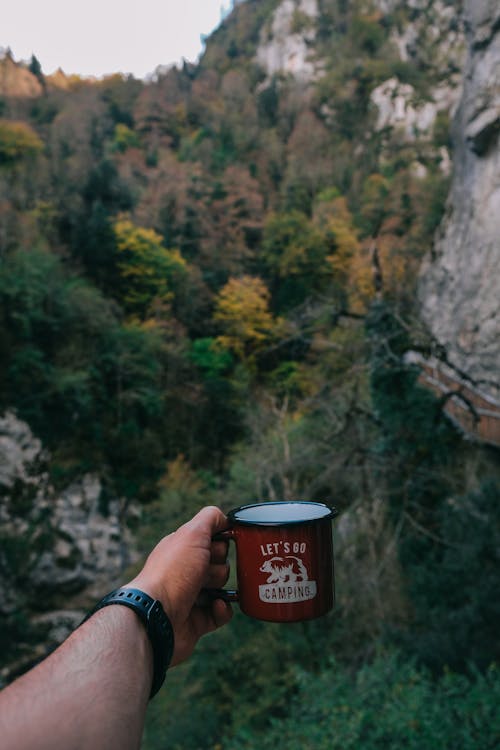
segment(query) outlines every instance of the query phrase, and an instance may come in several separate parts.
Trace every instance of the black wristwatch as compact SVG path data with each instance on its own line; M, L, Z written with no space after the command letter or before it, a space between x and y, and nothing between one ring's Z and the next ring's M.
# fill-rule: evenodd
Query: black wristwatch
M160 601L137 589L124 587L111 592L102 599L85 618L83 622L90 618L97 611L109 605L120 604L128 607L136 613L144 624L153 649L153 679L150 699L157 693L165 680L166 672L172 658L174 647L174 636L173 629Z

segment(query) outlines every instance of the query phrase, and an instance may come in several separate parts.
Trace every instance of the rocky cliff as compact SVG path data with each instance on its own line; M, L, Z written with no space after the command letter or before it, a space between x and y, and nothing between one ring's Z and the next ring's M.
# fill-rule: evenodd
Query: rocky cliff
M50 481L47 469L49 457L27 424L9 412L0 418L0 617L5 624L14 615L13 627L22 620L25 626L17 630L20 662L20 668L62 639L80 622L87 607L118 582L123 571L137 557L126 521L136 510L125 506L118 498L104 502L102 484L96 476L86 475L60 490L55 490ZM4 676L8 676L16 666L15 660ZM30 643L22 644L25 635Z
M259 46L257 50L256 61L270 78L277 73L290 74L304 81L309 81L316 76L320 65L314 58L315 25L319 12L317 0L283 0L276 9L269 23L261 29Z
M468 56L463 77L463 93L454 119L453 132L453 178L447 211L433 250L423 266L419 292L423 317L435 337L446 353L449 363L464 373L484 392L500 400L500 139L500 7L495 0L467 0L465 11L468 46Z

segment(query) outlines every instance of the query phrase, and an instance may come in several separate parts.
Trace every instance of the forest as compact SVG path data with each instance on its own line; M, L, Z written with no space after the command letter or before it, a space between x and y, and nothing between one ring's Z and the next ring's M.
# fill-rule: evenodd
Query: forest
M237 5L208 41L201 63L163 71L147 83L122 74L95 81L72 77L60 88L45 78L35 56L28 67L42 87L39 97L0 96L0 412L12 410L30 425L49 453L50 482L57 488L88 472L98 474L103 484L102 509L113 496L141 505L140 517L129 520L137 544L145 554L154 542L210 502L226 510L256 500L305 499L328 503L340 511L333 525L337 600L335 610L321 619L290 625L263 624L236 611L231 625L203 640L192 660L172 671L148 710L144 750L256 748L390 748L492 750L500 744L499 614L500 480L498 449L469 442L444 413L442 401L419 383L419 369L404 356L408 351L431 352L434 342L419 317L416 289L419 268L443 216L450 182L436 155L442 147L452 149L449 116L439 113L431 135L409 141L396 132L377 130L370 93L394 75L423 99L442 76L429 53L417 65L402 62L390 34L419 13L403 2L390 15L363 1L322 0L314 52L323 62L322 74L311 83L283 73L268 77L254 60L261 30L278 4L277 0L248 0ZM21 541L0 529L0 575L22 578L27 545L41 554L51 541L41 528L30 528ZM34 636L22 610L1 621L2 659L11 658ZM311 21L297 9L293 20L297 32ZM12 497L22 511L34 498ZM411 167L417 160L425 166L425 175Z

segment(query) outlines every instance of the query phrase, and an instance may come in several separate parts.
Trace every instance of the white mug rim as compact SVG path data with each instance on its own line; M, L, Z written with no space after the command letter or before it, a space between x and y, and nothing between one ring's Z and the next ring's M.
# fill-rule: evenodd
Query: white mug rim
M271 526L276 527L314 523L334 518L337 514L336 509L323 503L312 501L270 501L260 503L246 504L230 510L227 514L228 517L233 524L248 526ZM257 509L264 508L268 510L271 508L282 508L285 506L300 506L301 510L308 506L315 509L316 513L320 508L323 512L308 517L302 515L298 518L286 519L271 516L263 519L255 518L245 518L240 515L246 511L251 511Z

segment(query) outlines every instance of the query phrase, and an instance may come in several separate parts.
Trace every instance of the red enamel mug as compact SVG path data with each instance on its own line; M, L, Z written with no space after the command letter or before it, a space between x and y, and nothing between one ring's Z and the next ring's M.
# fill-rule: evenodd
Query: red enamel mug
M338 512L322 503L301 501L283 501L245 505L228 512L229 530L217 535L217 539L232 539L236 544L237 592L224 591L212 592L212 596L218 595L229 601L238 601L241 609L246 614L257 619L275 622L295 622L319 617L331 610L334 603L334 574L332 528L331 520Z

